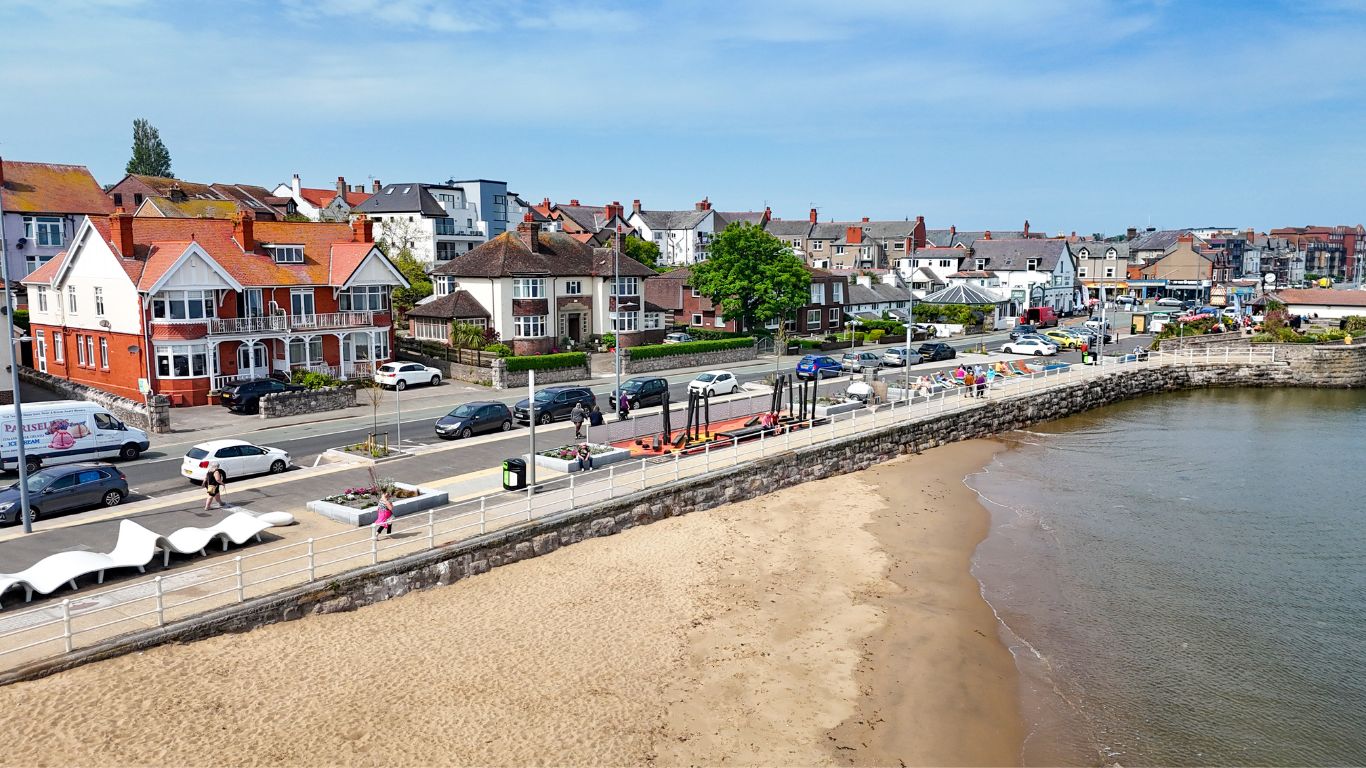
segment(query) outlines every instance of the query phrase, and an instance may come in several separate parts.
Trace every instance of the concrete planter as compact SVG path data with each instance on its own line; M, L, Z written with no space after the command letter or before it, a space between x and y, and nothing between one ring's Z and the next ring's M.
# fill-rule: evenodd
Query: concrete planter
M815 407L815 413L817 418L826 418L843 413L850 412L864 407L864 403L860 401L848 401L846 402L827 405L817 404Z
M306 507L311 511L337 521L358 527L372 525L377 517L378 505L360 509L321 500L307 502ZM394 517L400 517L444 505L448 503L448 492L400 483L394 483L397 487L418 492L418 496L394 500Z
M378 458L351 452L338 448L331 448L324 452L324 459L329 462L340 462L373 465L406 457L410 454L394 448L390 449L389 455Z
M571 460L563 460L538 454L534 456L536 466L543 467L565 473L579 472L577 459ZM630 454L628 450L620 448L610 448L606 453L593 454L594 469L630 459ZM606 447L599 444L591 444L595 447Z

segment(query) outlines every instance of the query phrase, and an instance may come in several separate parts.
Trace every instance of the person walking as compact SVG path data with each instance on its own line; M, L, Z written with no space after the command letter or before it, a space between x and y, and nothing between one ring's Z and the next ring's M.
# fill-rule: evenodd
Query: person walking
M619 420L625 420L629 417L630 407L630 400L626 393L621 393L617 404Z
M973 372L969 370L964 373L962 378L963 388L963 393L964 397L970 397L974 395L975 383L975 378Z
M986 372L980 364L975 369L975 375L977 390L976 397L981 398L986 397L988 378Z
M570 414L570 420L575 429L575 439L583 439L583 428L586 412L581 403L575 403Z
M595 402L588 415L590 427L599 427L604 425L604 416L596 402Z
M593 462L591 449L587 443L582 443L577 447L578 471L585 471L593 469Z
M227 476L217 463L212 463L204 480L204 485L207 495L204 508L205 512L211 509L214 502L221 508L225 507L222 497L222 493L225 488Z
M374 537L376 540L382 532L392 536L392 520L394 516L394 510L392 501L387 492L381 492L379 500Z

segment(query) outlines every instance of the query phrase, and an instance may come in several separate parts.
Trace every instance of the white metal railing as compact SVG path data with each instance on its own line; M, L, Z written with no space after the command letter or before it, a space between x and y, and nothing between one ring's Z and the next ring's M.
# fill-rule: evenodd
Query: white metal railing
M929 421L941 416L983 407L986 403L1031 396L1058 387L1102 376L1190 363L1275 363L1274 349L1189 350L1105 359L1099 364L1061 366L1027 375L998 376L989 388L989 398L967 397L964 388L947 389L927 396L913 395L866 409L797 423L750 439L709 444L700 450L618 463L588 474L572 474L536 484L536 490L501 491L395 520L394 531L407 534L376 542L368 528L355 529L252 552L191 569L174 571L97 592L81 593L79 601L64 599L18 612L0 612L0 668L74 650L114 635L176 621L207 610L466 539L503 527L691 477L881 428ZM717 404L714 419L736 418L735 413L767 411L770 395L768 391Z
M365 328L374 325L376 311L346 311L341 312L293 315L281 313L252 317L222 318L206 318L208 335L236 335L282 333L294 331L357 328Z
M288 316L289 330L311 330L349 328L360 328L372 326L374 322L375 311L348 311L342 312Z
M287 316L280 314L257 316L229 318L211 318L207 320L207 334L212 335L230 335L260 333L275 333L289 330Z

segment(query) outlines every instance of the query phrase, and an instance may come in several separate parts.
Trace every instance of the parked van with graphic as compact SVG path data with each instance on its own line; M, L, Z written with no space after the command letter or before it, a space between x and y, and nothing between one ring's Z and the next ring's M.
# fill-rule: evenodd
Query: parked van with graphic
M101 458L135 459L150 446L147 434L139 429L127 426L102 406L87 401L67 400L27 404L23 406L23 435L27 466L31 472L41 466L86 461ZM17 425L14 405L0 406L0 470L17 470Z

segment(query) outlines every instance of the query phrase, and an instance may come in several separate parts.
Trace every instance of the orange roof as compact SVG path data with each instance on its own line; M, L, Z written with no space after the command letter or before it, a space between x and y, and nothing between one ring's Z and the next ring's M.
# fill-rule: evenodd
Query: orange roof
M374 243L362 243L349 242L332 244L331 248L330 271L328 285L343 285L359 267L366 257L374 248Z
M61 252L44 264L40 266L21 280L22 283L37 283L50 284L53 278L60 269L66 258L68 252Z
M0 206L7 212L30 213L96 214L110 214L114 206L85 166L0 160L0 177L4 177L0 189Z
M315 207L320 208L327 207L337 196L336 189L300 188L300 196ZM350 191L345 192L345 200L349 207L355 207L371 197L369 193Z

